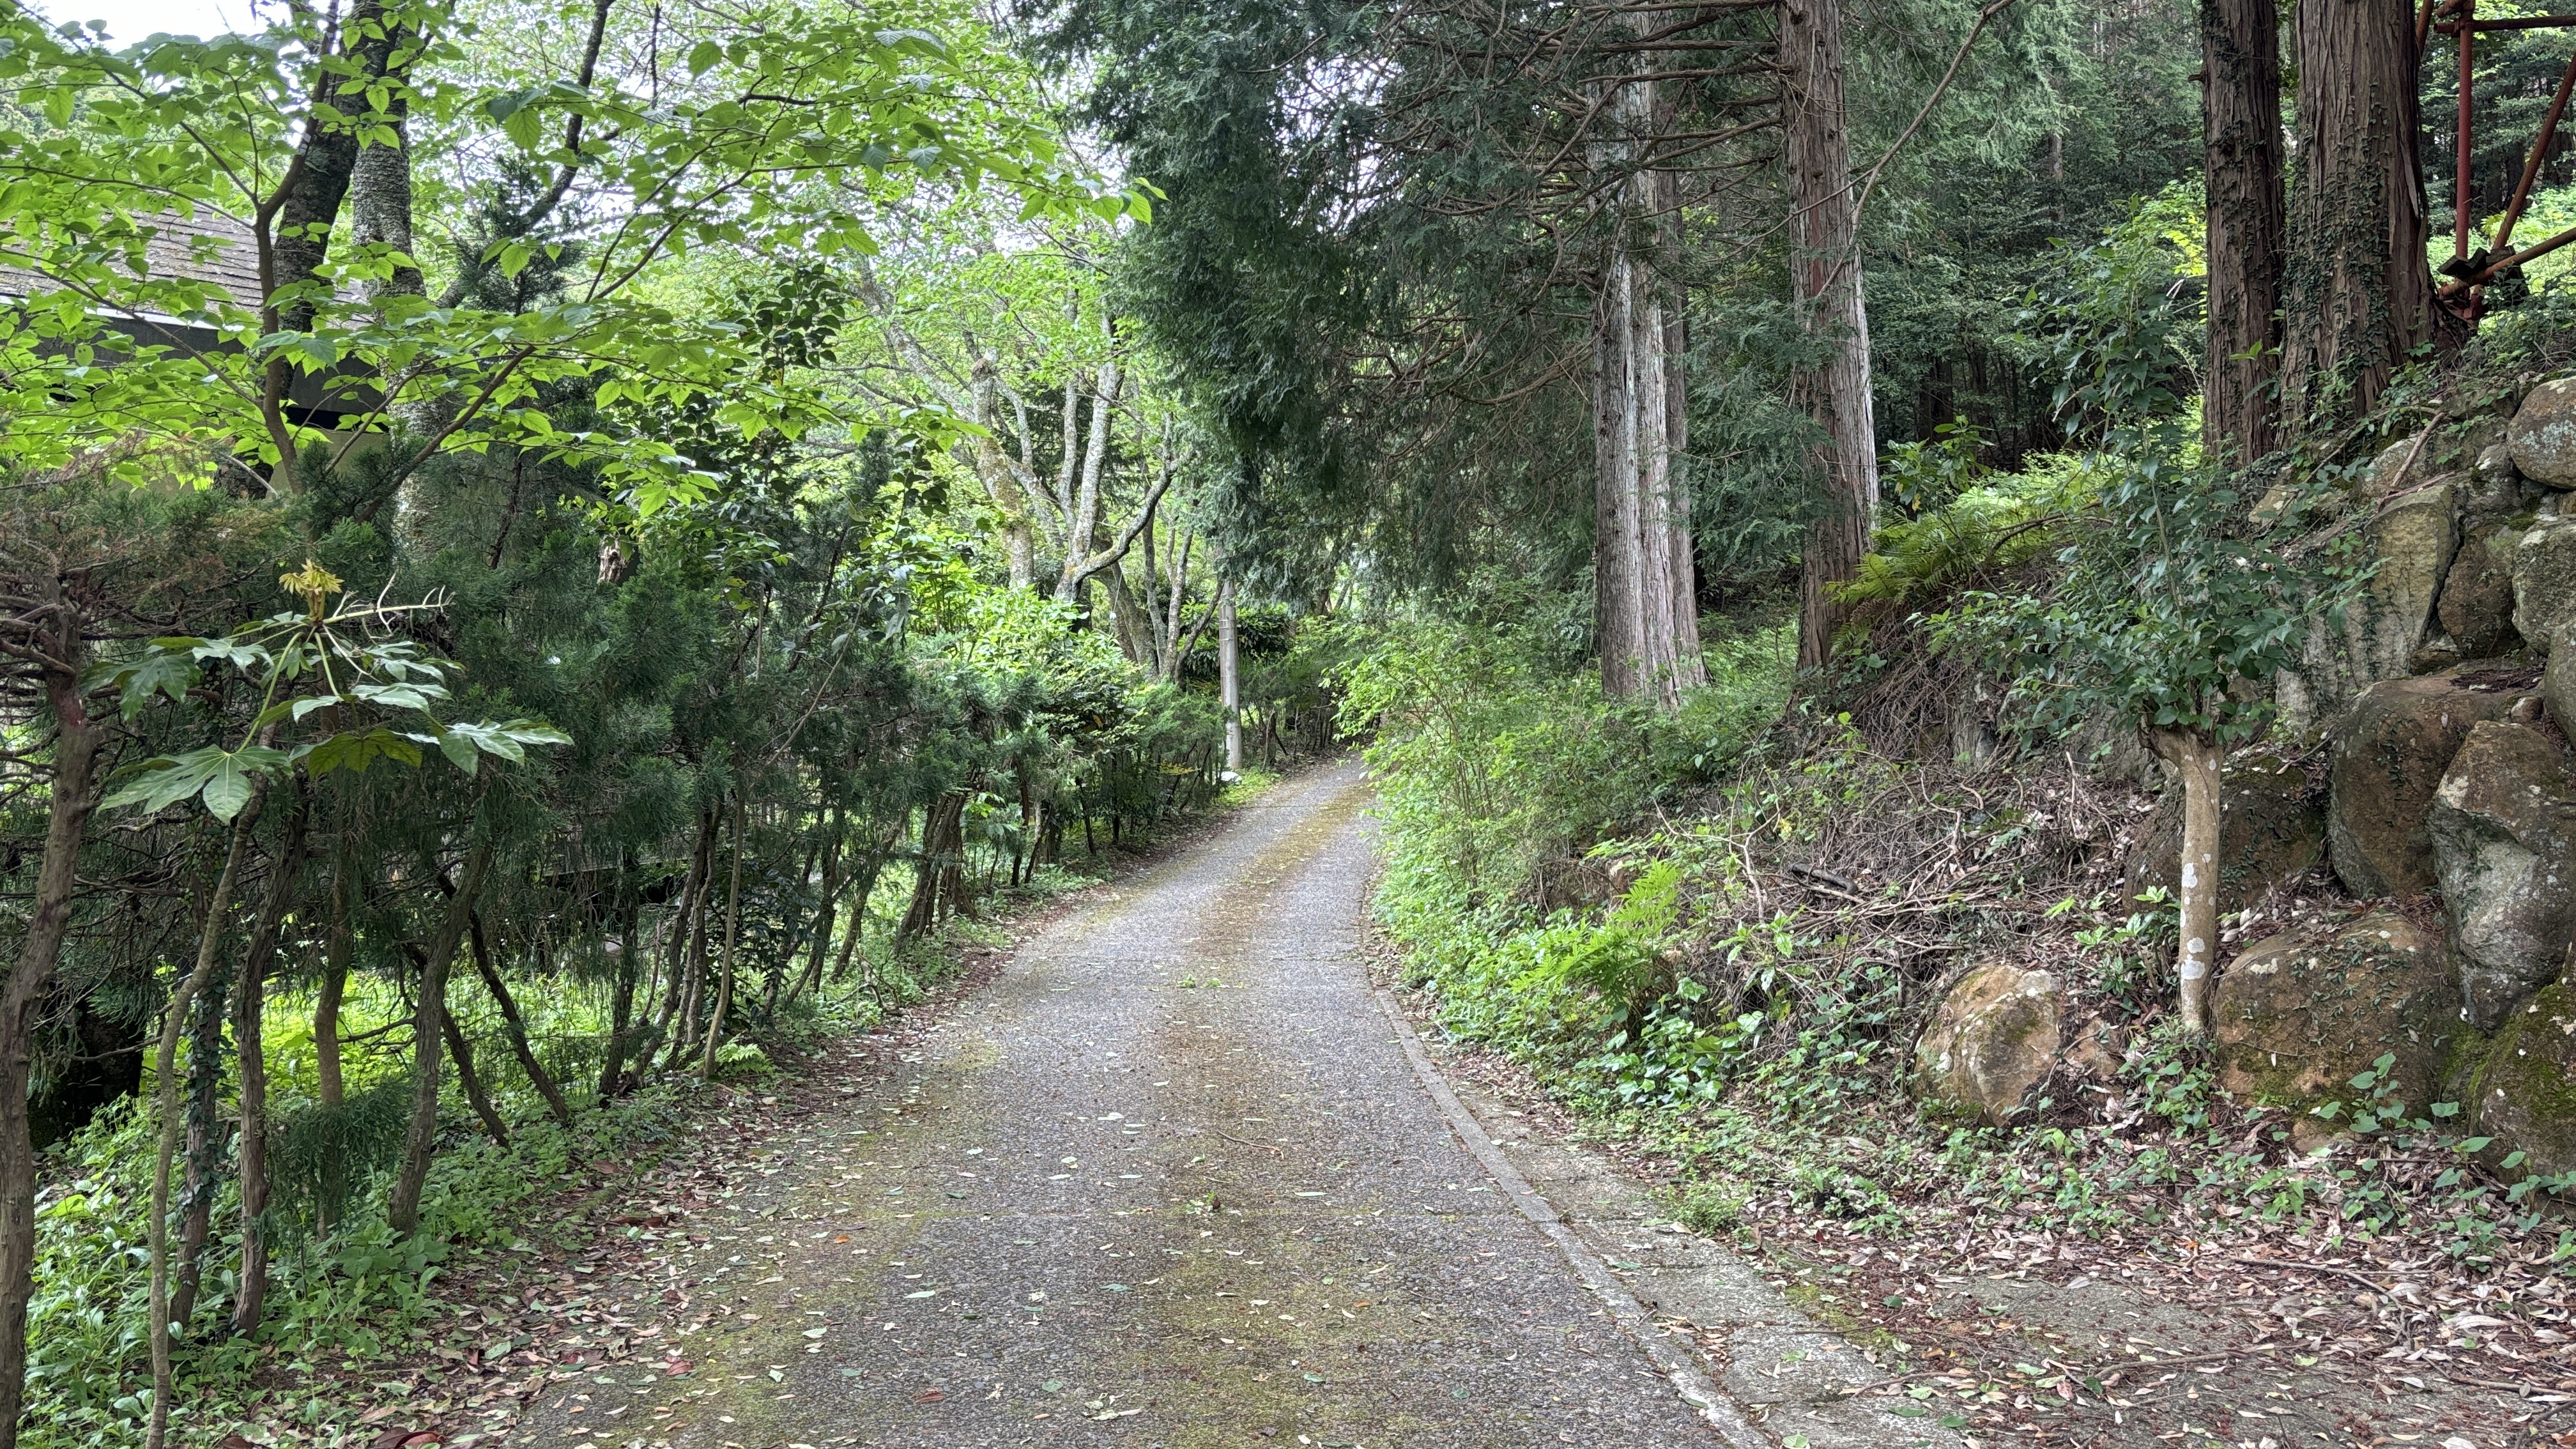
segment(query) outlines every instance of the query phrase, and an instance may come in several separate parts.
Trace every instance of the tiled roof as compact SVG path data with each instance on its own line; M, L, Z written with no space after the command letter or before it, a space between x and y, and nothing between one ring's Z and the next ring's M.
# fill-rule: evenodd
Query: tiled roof
M192 218L165 212L142 222L156 233L146 244L147 261L153 278L184 278L212 283L226 289L241 306L256 307L260 300L255 239L248 226L224 214L201 208ZM60 285L32 271L0 263L0 296L19 297L58 290ZM211 255L200 256L201 239L212 239Z

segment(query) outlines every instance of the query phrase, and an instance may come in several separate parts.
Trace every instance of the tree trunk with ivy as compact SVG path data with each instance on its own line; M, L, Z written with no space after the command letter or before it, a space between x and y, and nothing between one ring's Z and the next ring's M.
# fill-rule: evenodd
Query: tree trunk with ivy
M2202 0L2199 11L2203 55L2204 179L2206 200L2207 318L2203 432L2205 453L2241 464L2273 451L2280 439L2273 389L2280 361L2280 308L2286 237L2278 17L2274 0Z
M2286 321L2281 376L2281 416L2291 432L2312 432L2339 426L2368 412L2413 350L2431 340L2435 331L2433 278L2427 261L2428 219L2418 152L2419 118L2414 10L2405 0L2313 0L2298 7L2296 25L2298 174L2290 201L2283 306Z

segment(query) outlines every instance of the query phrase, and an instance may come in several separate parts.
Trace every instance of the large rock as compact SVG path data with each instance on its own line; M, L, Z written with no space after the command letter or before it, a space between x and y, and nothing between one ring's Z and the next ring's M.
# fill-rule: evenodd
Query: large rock
M2576 790L2563 746L2538 729L2507 720L2477 723L2451 762L2428 815L2438 885L2453 922L2453 945L2459 960L2463 996L2471 1022L2490 1030L2531 993L2559 976L2576 935Z
M2576 1170L2576 985L2561 983L2544 989L2509 1014L2475 1070L2466 1104L2471 1131L2495 1139L2482 1155L2492 1167L2517 1150L2525 1155L2513 1172L2550 1175Z
M2319 864L2325 851L2325 793L2298 764L2269 753L2246 752L2228 760L2222 773L2219 911L2237 912L2258 901L2277 885ZM2127 861L2124 883L2129 900L2154 887L2178 896L2181 840L2181 791L2168 789Z
M2502 447L2509 451L2509 417L2491 413L2463 420L2442 431L2430 448L2431 460L2426 466L2427 475L2462 471L2476 467L2479 460L2491 450Z
M2347 616L2346 639L2358 662L2367 662L2369 679L2385 679L2412 672L2411 660L2431 629L2440 587L2457 553L2456 480L2445 477L2389 497L2377 510L2367 532L2381 562Z
M2528 395L2510 423L2507 439L2515 466L2521 474L2556 490L2576 489L2576 377L2543 383Z
M2557 647L2552 650L2539 687L2550 719L2564 736L2576 740L2576 629L2561 633Z
M2468 1033L2459 1015L2459 990L2442 942L2394 912L2383 909L2326 929L2277 935L2250 945L2217 976L2212 1003L2212 1032L2221 1087L2236 1095L2304 1107L2356 1096L2348 1083L2385 1053L2395 1055L2396 1095L2420 1115L2433 1100L2455 1040Z
M2435 882L2427 815L2452 758L2477 722L2502 718L2522 691L2489 684L2494 671L2463 667L2436 674L2381 682L2366 690L2330 731L2328 856L2338 877L2352 894L2365 898L2414 895L2430 890Z
M2384 499L2442 476L2470 474L2490 449L2506 445L2509 431L2506 418L2484 415L2440 427L2418 439L2411 435L2388 445L2376 455L2358 487L2357 496L2366 499Z
M2379 504L2364 531L2378 568L2346 608L2339 627L2322 618L2313 622L2301 662L2308 689L2329 709L2355 697L2372 683L2416 673L2420 655L2436 633L2435 604L2459 546L2456 506L2457 479L2445 477L2391 496Z
M1914 1089L1923 1100L1970 1110L1989 1124L2002 1126L2034 1087L2052 1072L2062 1043L2062 1000L2057 978L2046 971L2026 971L2005 962L1974 968L1951 988L1917 1044Z
M2576 622L2576 515L2561 514L2540 519L2520 537L2512 557L2513 623L2525 642L2536 651L2547 654L2558 635Z
M2465 491L2471 484L2486 490L2500 484L2503 496L2512 496L2524 483L2513 471L2505 441L2507 425L2502 417L2478 416L2441 428L2423 436L2409 435L2385 446L2365 469L2341 483L2346 498L2369 505L2441 478L2458 476ZM2254 522L2267 525L2281 519L2297 495L2292 475L2273 480L2249 515Z
M2412 436L2387 445L2376 455L2358 487L2358 495L2365 499L2385 498L2424 482L2431 475L2425 471L2432 450L2429 438L2420 443Z
M2465 530L2475 532L2519 515L2526 524L2542 502L2555 496L2552 491L2523 476L2514 465L2509 444L2499 441L2481 449L2468 463L2461 496Z
M2436 609L2437 622L2460 659L2483 659L2503 653L2520 644L2513 623L2512 563L2523 529L2498 523L2466 538L2444 578Z

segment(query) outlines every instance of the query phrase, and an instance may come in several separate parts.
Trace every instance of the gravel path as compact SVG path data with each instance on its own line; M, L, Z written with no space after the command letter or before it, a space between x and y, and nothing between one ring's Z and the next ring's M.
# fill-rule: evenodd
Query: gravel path
M1043 931L878 1087L791 1129L733 1197L698 1214L662 1266L706 1326L674 1342L671 1364L610 1369L548 1393L513 1442L761 1449L784 1445L1354 1446L1713 1445L1721 1443L1465 1145L1422 1084L1366 979L1359 914L1371 865L1360 772L1346 764L1294 778L1200 845L1122 884Z

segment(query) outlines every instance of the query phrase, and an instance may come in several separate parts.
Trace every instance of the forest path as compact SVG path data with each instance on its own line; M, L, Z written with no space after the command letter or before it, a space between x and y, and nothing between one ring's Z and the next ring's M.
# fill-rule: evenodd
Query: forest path
M1565 1444L1641 1449L1763 1440L1714 1431L1621 1327L1553 1240L1516 1205L1517 1176L1490 1176L1416 1066L1367 979L1361 912L1372 861L1363 775L1344 763L1292 778L1193 848L1113 887L1034 935L882 1082L786 1130L725 1201L692 1215L658 1267L706 1326L676 1342L686 1375L617 1369L548 1393L513 1439L703 1449L849 1445L1355 1446L1366 1449Z

